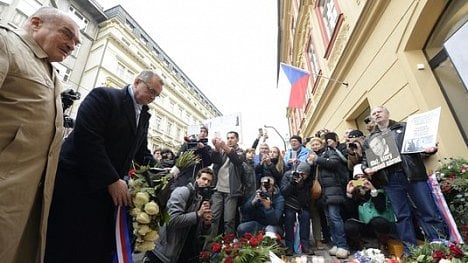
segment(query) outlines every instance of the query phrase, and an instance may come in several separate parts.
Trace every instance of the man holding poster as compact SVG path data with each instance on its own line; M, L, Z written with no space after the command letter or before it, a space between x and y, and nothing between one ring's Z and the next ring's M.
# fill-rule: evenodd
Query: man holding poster
M369 176L373 176L371 180L382 184L387 195L390 200L397 219L397 229L399 236L405 247L405 254L410 254L409 248L416 245L416 236L412 218L414 213L424 232L428 241L433 241L441 238L445 238L447 231L446 225L439 212L433 200L430 189L426 182L428 178L422 157L432 154L438 151L435 145L424 149L423 153L402 153L402 146L407 124L403 122L398 122L389 119L389 112L384 106L378 106L371 110L371 116L375 120L376 126L364 143L365 154L362 161L363 171ZM389 162L384 158L394 159L393 154L397 154L400 160L396 160ZM377 153L383 154L376 159L368 159L378 154ZM391 154L393 146L390 145L396 145L396 153ZM415 204L415 210L412 209L411 202ZM385 145L389 148L387 153L385 153ZM378 141L373 140L379 140L382 145L378 145ZM386 141L383 143L382 137Z

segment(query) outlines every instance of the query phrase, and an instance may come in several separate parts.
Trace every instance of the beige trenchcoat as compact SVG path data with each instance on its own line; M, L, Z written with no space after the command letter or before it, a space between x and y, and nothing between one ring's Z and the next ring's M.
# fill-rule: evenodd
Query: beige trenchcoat
M23 31L14 32L0 26L0 261L6 263L20 262L29 263L43 261L48 214L53 191L53 187L63 133L63 117L60 93L61 86L52 65L48 62L46 53Z

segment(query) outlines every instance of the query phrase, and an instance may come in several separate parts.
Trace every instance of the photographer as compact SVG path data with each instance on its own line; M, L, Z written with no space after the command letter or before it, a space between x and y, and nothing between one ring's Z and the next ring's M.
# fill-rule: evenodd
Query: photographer
M255 233L263 229L267 235L271 235L274 239L282 235L283 231L280 223L284 208L284 199L275 183L274 177L261 177L261 183L259 188L256 192L252 194L248 201L241 207L241 224L238 226L237 231L238 236L242 236L246 233Z
M347 144L347 165L349 170L353 172L353 168L356 164L360 164L362 162L363 150L362 146L364 142L365 137L363 133L359 130L353 130L348 134L348 138L349 140Z
M175 177L173 184L171 186L171 190L179 186L185 186L188 182L192 182L195 180L195 176L200 169L210 166L212 163L211 156L212 152L212 148L208 145L208 128L204 126L201 126L198 136L193 135L185 138L186 142L182 145L177 154L177 159L183 152L191 150L194 154L198 156L200 160L198 163L182 171L174 171Z
M306 162L301 162L298 166L287 172L284 174L281 184L281 191L285 199L285 239L287 248L286 255L291 256L294 250L293 244L294 242L294 225L296 221L296 214L299 220L300 238L302 249L303 254L313 254L309 241L310 231L310 211L309 213L310 205L310 189L312 185L312 177L310 177L311 166Z
M198 173L194 184L188 183L186 186L178 187L172 192L167 204L168 213L170 218L168 223L162 226L160 230L160 237L157 242L155 250L146 253L144 262L155 263L162 262L166 263L181 262L198 262L198 257L204 241L203 237L209 233L212 220L212 214L210 204L211 195L214 190L210 187L213 177L213 171L209 168L203 168Z

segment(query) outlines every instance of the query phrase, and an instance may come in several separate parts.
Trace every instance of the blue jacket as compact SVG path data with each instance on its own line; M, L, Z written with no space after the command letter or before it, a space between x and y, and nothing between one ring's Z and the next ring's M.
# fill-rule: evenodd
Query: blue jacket
M297 153L297 159L301 161L301 162L305 162L307 159L309 155L310 150L307 148L303 146L302 145L300 149ZM292 151L292 149L289 149L286 153L284 157L285 167L285 171L292 169L293 165L289 164L288 165L288 161L291 157Z
M280 226L285 202L283 197L280 192L276 186L272 199L272 206L268 209L259 203L252 204L252 200L255 198L256 192L253 193L246 203L245 202L241 208L242 216L242 222L255 221L265 226L270 225L276 226Z

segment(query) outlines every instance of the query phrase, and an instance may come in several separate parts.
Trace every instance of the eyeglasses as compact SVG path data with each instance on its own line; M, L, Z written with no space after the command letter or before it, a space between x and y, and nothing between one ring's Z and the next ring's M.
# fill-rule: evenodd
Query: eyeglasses
M139 80L144 84L145 84L146 87L148 91L152 96L156 98L157 97L159 97L159 94L154 88L150 87L150 85L143 80Z

